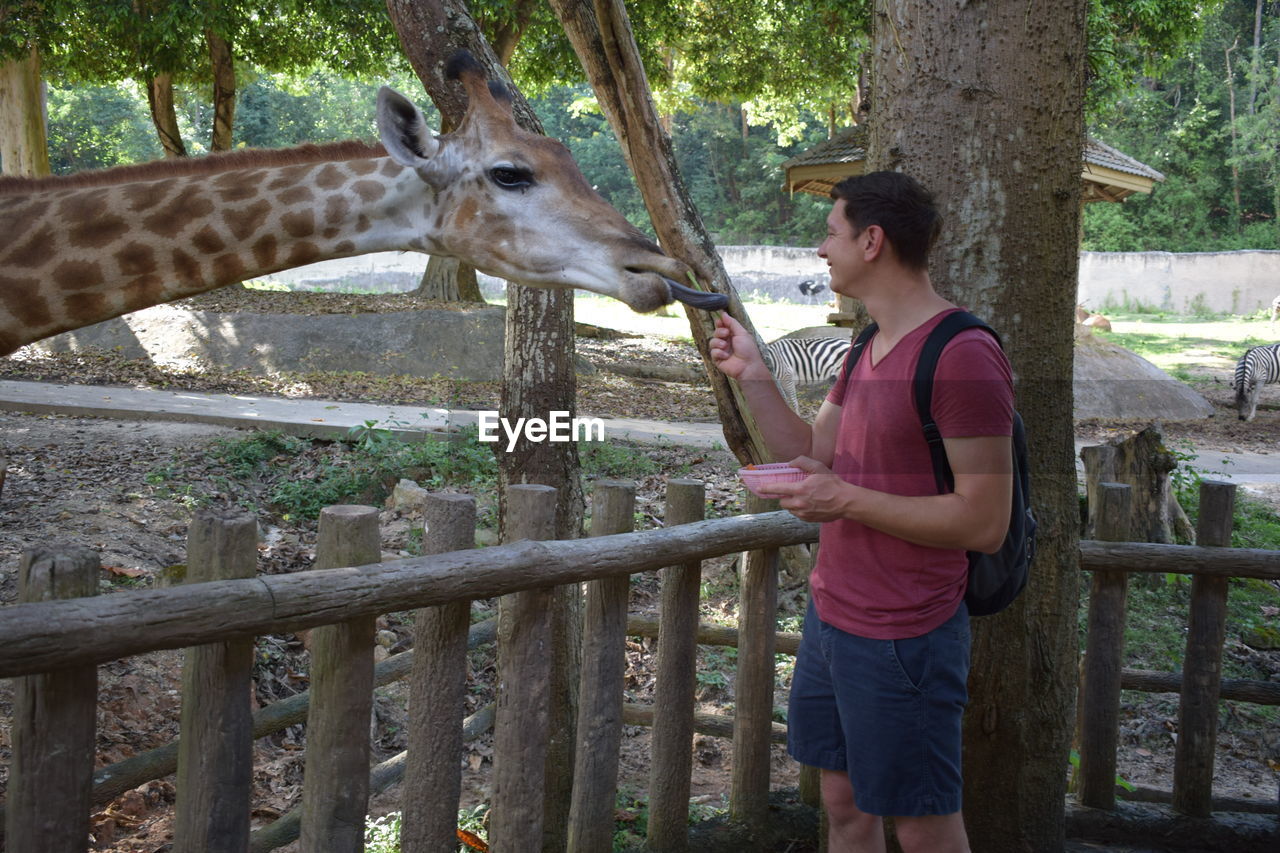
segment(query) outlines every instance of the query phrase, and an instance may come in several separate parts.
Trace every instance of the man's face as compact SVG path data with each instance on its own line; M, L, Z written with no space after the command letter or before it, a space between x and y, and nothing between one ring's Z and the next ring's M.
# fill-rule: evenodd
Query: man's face
M832 291L848 296L856 295L847 289L855 284L865 265L863 254L858 238L862 232L856 231L845 214L846 200L837 199L827 218L827 236L818 248L818 255L827 261L830 273L830 287Z

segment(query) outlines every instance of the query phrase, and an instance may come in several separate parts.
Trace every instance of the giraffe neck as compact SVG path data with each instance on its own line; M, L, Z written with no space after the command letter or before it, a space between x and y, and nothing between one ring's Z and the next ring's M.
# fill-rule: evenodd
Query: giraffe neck
M441 225L437 195L427 192L413 171L385 156L349 160L238 168L221 172L79 187L50 182L30 192L0 192L0 232L7 236L0 250L0 356L44 337L255 277L317 261L385 250L433 250Z

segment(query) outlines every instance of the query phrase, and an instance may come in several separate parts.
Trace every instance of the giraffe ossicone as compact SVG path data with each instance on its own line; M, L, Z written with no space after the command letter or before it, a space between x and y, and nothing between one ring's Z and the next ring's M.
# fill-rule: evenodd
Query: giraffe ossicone
M42 338L233 283L318 261L381 251L410 250L456 258L488 274L541 288L577 288L617 298L638 311L652 311L677 299L708 309L722 308L726 297L683 287L689 267L665 254L592 189L564 145L524 130L515 123L508 100L491 92L481 66L467 54L450 61L450 70L466 89L469 107L457 130L436 137L413 102L387 88L379 92L377 114L382 147L350 143L273 151L245 151L196 159L171 160L54 178L0 180L0 356Z

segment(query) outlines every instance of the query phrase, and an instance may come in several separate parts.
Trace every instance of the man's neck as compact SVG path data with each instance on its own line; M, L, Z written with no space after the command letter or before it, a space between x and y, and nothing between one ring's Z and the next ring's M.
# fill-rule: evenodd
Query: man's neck
M886 341L896 341L940 312L956 306L942 298L934 289L926 271L901 274L886 282L886 286L868 294L864 302L871 317L878 325Z

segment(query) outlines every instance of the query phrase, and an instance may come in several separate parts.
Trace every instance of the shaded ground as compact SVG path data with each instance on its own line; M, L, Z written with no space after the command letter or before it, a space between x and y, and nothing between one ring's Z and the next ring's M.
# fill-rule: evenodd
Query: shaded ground
M193 507L250 499L259 504L268 535L259 553L263 572L292 572L311 566L315 527L273 515L262 492L209 459L210 443L244 433L208 426L80 419L0 413L0 429L10 469L0 497L0 604L13 601L17 556L23 548L59 540L88 545L103 554L102 593L154 584L167 568L183 561L186 527ZM283 376L267 379L180 366L164 368L99 355L0 360L0 377L339 399L497 408L497 387L348 375ZM581 340L578 349L599 371L581 378L579 411L593 415L687 420L716 419L707 388L671 379L702 367L688 345L643 339ZM104 765L171 740L176 733L180 653L167 651L102 666L98 764ZM1280 757L1274 724L1247 710L1227 710L1219 759L1222 794L1275 800L1277 782L1264 760ZM1139 784L1169 788L1176 714L1169 697L1126 698L1120 751L1121 775ZM1269 452L1280 448L1280 395L1271 395L1252 424L1241 424L1229 410L1229 390L1211 376L1200 389L1214 404L1219 416L1199 424L1166 424L1165 437L1206 450ZM173 786L164 779L129 793L95 815L98 850L165 851ZM646 451L658 462L654 472L638 474L640 511L650 523L661 517L664 475L671 471L706 481L713 511L726 514L741 510L731 455L668 447ZM300 793L303 729L297 727L258 742L255 759L255 820L264 823L296 804ZM296 636L262 638L255 678L255 701L264 704L307 688L307 656ZM700 736L695 745L695 794L707 808L720 806L732 765L728 742ZM700 710L724 712L733 702L733 657L721 649L703 650L699 673ZM405 690L395 684L378 692L376 759L404 750ZM704 617L729 622L737 609L734 566L726 558L706 565ZM647 730L628 726L622 759L625 792L643 793L647 774ZM627 701L651 700L653 641L630 642ZM471 746L466 759L465 806L484 801L491 756L490 741L485 737ZM383 512L384 549L389 558L412 551L412 516L389 509ZM470 711L492 699L492 649L472 653ZM405 649L411 633L407 615L392 614L380 620L380 657ZM0 787L7 777L10 708L8 683L0 688ZM654 609L657 579L642 576L633 585L633 609ZM775 781L781 787L795 784L796 767L776 748ZM784 610L796 614L804 583L791 577L783 583ZM1081 424L1080 435L1103 439L1125 425ZM398 808L395 789L375 801L375 814ZM1280 681L1280 662L1274 652L1256 665ZM789 682L784 668L775 703L783 707ZM647 376L619 376L639 363L651 366ZM1233 647L1233 655L1258 654Z

